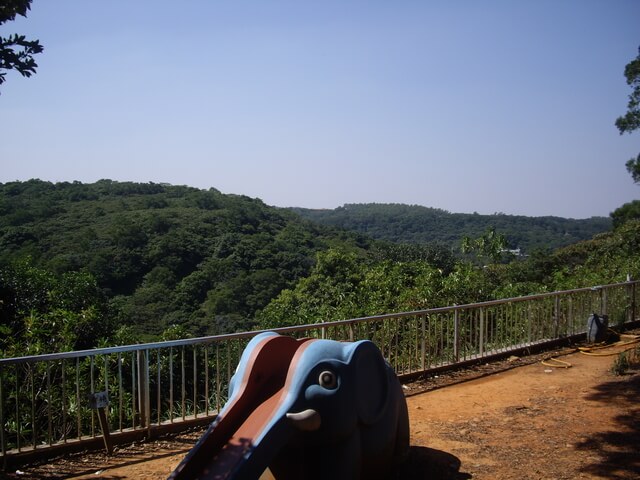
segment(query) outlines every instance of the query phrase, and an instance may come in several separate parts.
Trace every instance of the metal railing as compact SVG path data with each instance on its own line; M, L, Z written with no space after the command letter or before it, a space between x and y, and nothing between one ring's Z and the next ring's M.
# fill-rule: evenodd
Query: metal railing
M103 435L96 421L98 414L89 407L88 396L96 392L107 392L110 402L106 410L108 426L113 435L134 431L151 432L166 424L188 424L192 419L212 418L226 401L228 383L243 350L250 338L261 332L254 331L226 335L26 357L0 359L0 453L5 460L11 455L94 439ZM279 333L299 337L310 337L352 341L366 338L375 342L399 375L420 372L562 338L586 332L586 319L593 312L608 314L611 324L620 325L636 319L639 290L635 281L486 302L275 329Z

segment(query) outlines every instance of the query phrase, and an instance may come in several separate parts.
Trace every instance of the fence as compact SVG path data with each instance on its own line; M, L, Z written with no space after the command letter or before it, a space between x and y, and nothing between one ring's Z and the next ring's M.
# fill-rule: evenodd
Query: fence
M96 392L107 392L110 402L106 410L108 427L114 437L129 432L151 434L164 426L211 419L226 401L228 382L246 344L258 331L200 338L17 358L0 359L0 448L4 463L14 455L97 440L102 436L95 411L89 407L88 396ZM349 340L368 339L374 341L399 375L419 372L584 333L590 312L608 313L611 323L621 325L636 319L639 290L635 281L623 283L486 302L276 329L279 333L293 336Z

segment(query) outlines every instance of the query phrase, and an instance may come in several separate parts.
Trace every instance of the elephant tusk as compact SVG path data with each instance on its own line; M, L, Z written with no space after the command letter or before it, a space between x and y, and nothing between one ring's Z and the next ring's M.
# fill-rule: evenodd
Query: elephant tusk
M308 409L301 412L295 413L287 413L286 416L289 421L297 428L302 431L314 431L319 429L321 425L321 418L320 414L316 411L312 409Z

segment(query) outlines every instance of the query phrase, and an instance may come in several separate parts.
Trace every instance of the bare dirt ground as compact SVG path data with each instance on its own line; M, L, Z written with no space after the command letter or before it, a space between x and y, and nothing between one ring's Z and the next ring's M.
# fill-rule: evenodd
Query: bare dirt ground
M405 386L411 424L411 453L406 463L395 473L394 478L444 480L477 479L640 479L640 369L636 363L625 375L617 376L610 371L616 356L593 356L557 351L530 357L517 358L430 378ZM19 471L4 472L7 478L144 479L165 479L202 433L195 431L164 440L139 443L117 450L111 458L99 453L69 456L43 464L20 467ZM572 368L550 368L540 361L552 355L570 363Z

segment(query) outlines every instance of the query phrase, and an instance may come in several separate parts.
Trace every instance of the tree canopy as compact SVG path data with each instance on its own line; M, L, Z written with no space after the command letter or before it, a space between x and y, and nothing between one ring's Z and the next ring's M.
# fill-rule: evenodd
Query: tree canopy
M628 63L625 67L624 73L627 83L632 89L627 106L627 112L622 116L617 118L615 124L621 134L626 133L630 133L640 128L640 49L637 57ZM632 158L627 161L626 166L635 183L640 183L640 153L636 158Z
M640 245L640 222L631 220L612 232L603 233L587 241L577 243L552 252L540 250L528 257L505 263L478 264L465 259L456 261L450 270L445 270L427 262L407 259L402 261L386 259L376 261L349 253L332 250L318 253L317 261L309 276L299 281L294 288L284 290L257 315L261 328L269 328L321 322L460 304L610 283L624 280L628 274L636 279L640 273L640 258L636 253ZM482 247L496 238L490 231L478 238L468 240L472 245Z
M24 35L13 34L6 37L0 36L0 85L4 83L7 71L12 70L16 71L25 77L29 77L36 72L37 65L33 57L37 54L43 52L43 47L38 40L27 40ZM17 15L25 17L30 9L31 0L0 0L0 25L15 20Z
M505 263L504 236L493 227L475 235L470 227L465 235L470 255L457 257L450 247L432 243L405 243L375 240L358 233L312 223L288 210L267 206L258 199L183 186L101 180L92 184L32 180L0 184L0 335L0 350L6 355L38 353L213 334L402 311L536 293L556 288L585 286L623 280L627 273L640 277L640 265L637 254L640 235L640 223L625 217L616 230L554 252L548 247Z
M268 304L282 289L291 287L301 278L307 276L314 263L316 252L334 246L349 250L368 249L372 242L360 236L309 223L288 211L269 207L259 200L237 195L225 195L215 189L201 190L190 187L102 180L92 184L31 181L0 184L0 266L16 272L15 263L29 260L31 267L52 273L51 282L68 272L81 272L91 275L105 296L115 325L129 326L148 339L156 338L173 325L180 324L193 335L223 333L251 327L254 313ZM22 309L20 315L28 315L28 309Z
M452 213L444 210L415 205L371 203L367 204L349 204L333 209L316 210L297 208L292 210L310 220L326 225L336 226L368 235L374 238L399 243L435 244L459 251L463 237L479 237L492 228L499 234L503 236L507 247L513 249L520 248L522 252L528 254L540 248L554 249L587 239L611 228L611 220L603 217L595 217L588 219L569 219L549 216L541 217L533 217L510 215L498 213L491 215Z

